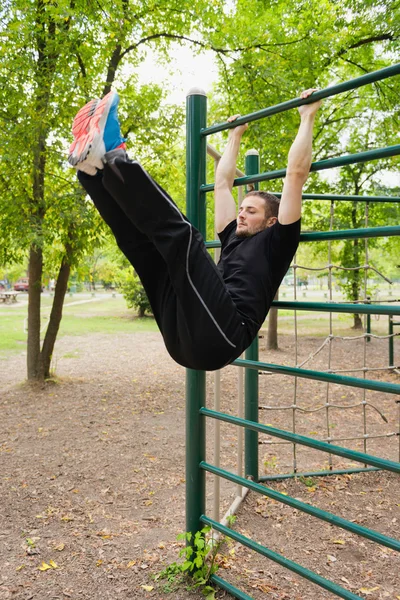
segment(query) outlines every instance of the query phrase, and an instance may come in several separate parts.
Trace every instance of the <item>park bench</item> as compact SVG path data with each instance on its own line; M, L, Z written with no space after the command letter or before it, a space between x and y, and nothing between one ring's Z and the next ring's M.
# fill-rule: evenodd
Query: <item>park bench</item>
M17 297L20 293L16 291L0 291L0 302L7 303L11 304L17 302Z

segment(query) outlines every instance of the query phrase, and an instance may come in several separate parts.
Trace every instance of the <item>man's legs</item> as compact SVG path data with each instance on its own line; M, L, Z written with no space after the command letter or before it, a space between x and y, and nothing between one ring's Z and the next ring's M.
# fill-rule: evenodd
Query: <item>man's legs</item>
M138 163L124 159L121 152L121 158L116 158L112 165L105 164L103 179L103 186L115 200L137 230L151 242L164 261L176 299L176 317L173 321L175 330L171 331L171 313L165 309L168 304L168 298L159 298L161 329L168 349L177 361L190 367L209 370L218 368L234 359L250 342L246 327L236 309L219 272L206 250L202 236L187 220L162 188L156 184ZM170 350L177 343L174 355Z
M176 296L171 284L166 264L159 252L145 234L138 230L129 219L103 185L103 173L99 172L96 176L90 176L78 170L78 179L93 201L101 216L111 229L119 247L132 265L139 276L146 291L155 318L162 334L165 332L165 341L169 351L172 355L178 342L175 338L177 330L176 317L177 319Z

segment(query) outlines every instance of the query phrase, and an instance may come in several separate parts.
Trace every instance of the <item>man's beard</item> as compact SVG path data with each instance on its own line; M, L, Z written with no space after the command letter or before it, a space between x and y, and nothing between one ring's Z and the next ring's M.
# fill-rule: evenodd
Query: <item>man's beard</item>
M267 219L265 219L257 228L249 230L248 228L244 230L236 230L236 236L240 238L246 238L251 237L256 234L260 232L265 230L267 227Z

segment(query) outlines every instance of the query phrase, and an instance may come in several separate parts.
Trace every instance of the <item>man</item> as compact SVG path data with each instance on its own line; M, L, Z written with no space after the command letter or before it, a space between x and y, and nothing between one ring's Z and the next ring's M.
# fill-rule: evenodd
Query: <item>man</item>
M201 235L179 210L170 197L137 162L127 157L117 118L118 95L111 91L104 99L90 101L76 116L72 128L75 139L70 150L69 162L78 170L78 178L113 233L119 246L141 279L168 351L174 360L185 367L202 370L215 370L229 364L249 346L264 321L275 294L291 262L299 242L302 188L307 178L311 162L313 124L320 102L299 107L301 121L298 133L289 153L287 171L281 201L266 193L250 192L241 203L237 220L232 190L240 141L247 124L230 130L227 146L216 172L215 197L217 227L222 244L221 259L217 267L211 260ZM309 97L314 90L306 90L300 97Z

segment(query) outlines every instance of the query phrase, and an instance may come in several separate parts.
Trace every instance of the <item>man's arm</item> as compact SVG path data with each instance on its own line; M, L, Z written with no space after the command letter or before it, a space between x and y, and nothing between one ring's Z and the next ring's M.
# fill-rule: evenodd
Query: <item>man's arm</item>
M279 223L286 225L297 221L301 217L302 190L309 173L312 159L312 145L313 129L315 117L317 111L321 105L321 101L301 106L299 110L301 121L298 132L289 152L287 170L279 209L278 218ZM307 98L313 93L314 89L303 91L300 98Z
M236 164L242 135L247 128L247 124L229 130L228 143L218 164L215 182L215 220L218 233L222 232L229 223L236 219L237 210L235 201L232 194L233 184L236 173ZM235 115L227 120L231 122L235 120L239 115Z

